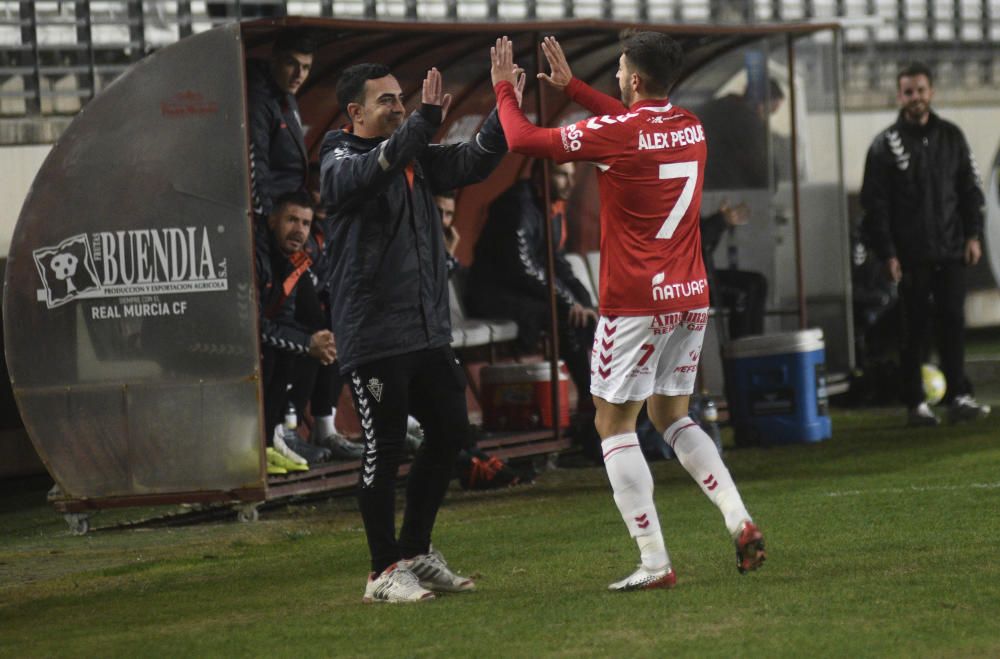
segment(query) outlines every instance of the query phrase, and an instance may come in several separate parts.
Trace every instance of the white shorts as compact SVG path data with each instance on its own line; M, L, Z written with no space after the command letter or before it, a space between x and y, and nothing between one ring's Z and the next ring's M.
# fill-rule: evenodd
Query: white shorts
M688 395L693 392L708 316L708 308L682 312L673 312L651 316L601 316L595 334L591 363L591 394L612 403L645 400L654 393L668 396Z

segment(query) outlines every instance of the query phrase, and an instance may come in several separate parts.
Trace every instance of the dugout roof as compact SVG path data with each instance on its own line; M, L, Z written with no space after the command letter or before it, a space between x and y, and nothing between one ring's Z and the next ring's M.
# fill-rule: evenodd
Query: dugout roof
M442 133L466 114L490 107L493 93L489 74L489 48L497 37L507 35L515 42L515 60L531 74L545 66L537 47L543 36L554 35L560 40L576 77L601 90L617 95L614 78L620 53L620 33L638 27L634 24L590 20L498 23L394 23L371 21L292 18L279 21L257 21L243 24L244 43L249 56L266 57L276 33L290 25L311 29L320 43L313 70L298 96L303 115L310 117L311 129L306 141L315 157L324 132L342 125L346 119L333 94L337 76L345 67L365 61L388 64L409 98L419 100L420 85L426 70L433 66L441 71L446 87L456 97ZM681 43L686 55L680 82L724 53L769 36L799 37L837 29L835 24L807 24L729 27L684 25L641 25L642 29L667 32ZM557 119L569 103L553 92L541 124L549 125ZM529 99L537 88L529 85Z

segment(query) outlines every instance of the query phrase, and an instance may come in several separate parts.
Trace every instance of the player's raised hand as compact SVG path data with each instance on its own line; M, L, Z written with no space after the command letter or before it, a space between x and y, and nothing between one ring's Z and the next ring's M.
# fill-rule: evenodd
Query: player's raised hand
M443 86L441 74L437 69L432 67L428 72L423 82L422 93L422 104L441 106L446 111L445 103L450 104L450 95L443 93Z
M567 86L572 77L572 72L561 46L555 37L549 36L543 39L541 47L550 68L551 74L538 73L536 77L561 90Z
M491 48L491 73L492 83L494 86L502 81L507 81L514 85L516 91L517 79L517 72L518 68L513 61L513 45L507 36L496 39L496 45Z

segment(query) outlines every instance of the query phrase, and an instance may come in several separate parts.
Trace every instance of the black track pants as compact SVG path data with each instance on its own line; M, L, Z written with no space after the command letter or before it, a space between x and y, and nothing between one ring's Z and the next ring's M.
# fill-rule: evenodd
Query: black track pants
M428 551L436 515L449 484L459 450L466 444L469 431L465 392L467 383L464 372L451 348L443 347L386 358L362 365L349 374L349 383L365 438L365 449L359 483L358 498L372 560L372 570L377 573L402 558L409 558ZM422 425L425 437L424 445L412 464L406 488L406 507L398 541L395 534L395 487L398 469L403 457L407 414L413 415Z
M947 381L947 391L944 402L951 402L956 396L971 393L971 388L964 374L965 319L964 315L966 266L960 261L937 264L905 266L899 291L903 308L901 359L904 404L912 409L924 400L920 367L929 349L932 330L936 330L937 345L942 371Z

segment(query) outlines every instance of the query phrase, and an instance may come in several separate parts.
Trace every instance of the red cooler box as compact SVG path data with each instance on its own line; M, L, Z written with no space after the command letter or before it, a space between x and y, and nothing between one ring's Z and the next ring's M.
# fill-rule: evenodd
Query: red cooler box
M484 429L494 431L531 430L545 427L552 428L551 365L547 362L524 364L496 364L483 367L480 374L483 420ZM560 361L559 387L560 427L569 427L569 415L568 376L565 371L565 365Z

